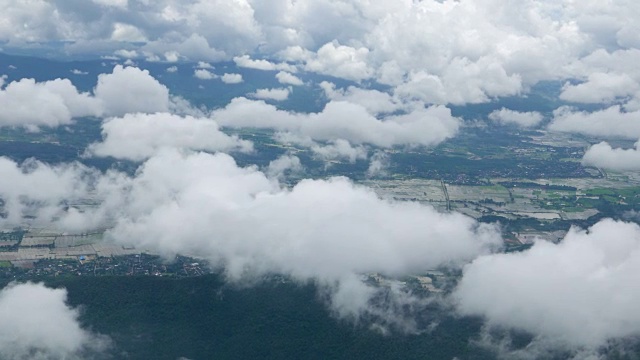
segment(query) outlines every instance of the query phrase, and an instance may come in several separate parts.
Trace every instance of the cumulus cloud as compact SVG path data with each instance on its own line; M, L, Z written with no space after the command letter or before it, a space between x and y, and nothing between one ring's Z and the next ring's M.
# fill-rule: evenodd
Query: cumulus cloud
M194 72L194 77L195 77L202 80L211 80L217 78L217 77L218 76L206 69L196 69Z
M585 82L575 85L567 83L563 87L560 99L567 101L579 103L608 103L620 98L627 97L634 94L640 89L640 85L627 74L592 73Z
M370 50L364 47L355 48L331 42L324 45L318 50L316 56L306 62L305 67L306 70L357 81L370 78L373 74L373 69L368 65L367 58Z
M270 61L262 59L253 59L248 55L244 55L232 58L237 66L240 67L255 69L259 70L268 71L282 70L292 72L296 72L296 68L294 66L284 63L274 63Z
M258 89L253 93L249 95L255 98L260 99L278 101L283 101L287 99L289 95L290 91L288 88L274 88L268 89Z
M106 120L102 126L103 141L89 146L87 153L96 156L111 156L116 158L140 161L150 157L166 148L174 148L213 151L236 151L248 152L253 150L253 144L248 141L242 140L235 136L230 136L220 131L217 124L213 120L188 116L182 117L165 113L146 114L136 113Z
M171 36L167 39L159 39L147 42L141 49L148 57L155 58L164 58L169 62L175 62L182 58L187 58L193 60L201 59L209 61L218 61L227 60L228 56L224 51L211 46L209 41L204 36L194 33L176 39L175 36Z
M376 90L363 89L355 86L350 86L345 89L337 89L335 85L330 82L324 81L319 84L327 97L332 100L347 101L351 103L358 104L362 106L369 111L372 115L376 115L386 113L392 113L401 110L406 110L418 106L425 106L421 103L417 104L404 103L400 100L393 97L388 93Z
M527 331L544 338L583 348L596 348L604 345L611 339L632 337L640 335L640 317L634 309L640 298L640 291L632 285L634 276L640 268L640 228L636 224L604 220L585 231L573 227L561 243L555 244L539 240L530 250L518 253L494 254L480 257L464 268L463 276L454 294L460 313L484 316L490 323Z
M303 165L298 157L290 154L285 154L270 162L266 170L267 177L280 180L284 180L288 174L300 174L304 169Z
M372 157L371 156L370 164L368 168L366 173L368 177L384 176L387 175L387 170L389 166L390 161L389 157L385 152L381 151L376 151Z
M549 125L549 130L556 131L578 133L596 137L600 137L609 138L614 137L630 139L636 139L640 138L640 111L624 111L618 104L605 109L593 112L577 111L569 107L562 107L554 111L552 121Z
M577 83L566 83L559 97L564 100L579 103L593 103L632 102L637 104L640 100L640 71L635 65L640 57L640 49L636 48L620 49L613 51L599 49L567 66L568 72L581 82ZM633 110L640 110L636 104Z
M374 272L396 275L415 272L471 259L501 242L499 234L494 227L479 224L464 215L440 213L431 207L414 203L390 202L379 199L372 190L355 185L345 178L335 178L327 180L303 180L290 190L282 188L256 169L238 167L230 156L220 154L163 152L145 162L127 186L124 203L119 206L120 219L108 235L112 239L128 242L134 239L140 247L154 249L169 255L177 252L205 256L218 265L223 265L228 278L238 280L274 273L286 274L300 281L315 280L328 283L345 281L337 292L345 290L351 278L363 273ZM332 298L338 303L354 307L354 312L363 311L358 305L362 299Z
M322 145L314 143L310 148L316 157L325 161L336 160L345 160L351 163L355 163L359 159L366 160L369 152L362 146L352 146L348 141L341 139L334 140L328 142L330 144Z
M225 73L221 78L222 81L227 84L237 84L243 82L243 78L241 74L233 73Z
M22 127L35 129L39 126L53 127L70 123L74 117L87 116L99 116L102 112L102 103L87 93L82 93L67 79L58 79L50 81L38 82L32 79L22 79L9 83L3 90L0 86L0 126Z
M109 339L92 333L83 328L79 322L79 311L66 305L67 295L66 290L46 288L43 284L27 283L22 284L12 283L0 291L0 322L6 326L0 327L0 356L5 359L81 359L106 349L109 344Z
M108 7L115 7L124 9L126 8L128 4L128 0L92 0L94 3L102 5Z
M499 110L496 110L489 114L488 118L493 121L500 124L508 124L526 128L536 126L543 120L543 116L538 112L521 112L503 108Z
M455 1L403 1L376 3L355 0L343 1L320 0L312 3L283 1L260 2L247 0L232 1L168 0L153 2L106 0L85 3L81 8L65 6L60 2L34 0L28 3L12 0L0 7L0 39L11 47L33 47L51 41L66 41L62 51L68 54L110 54L126 45L128 51L134 50L147 58L182 59L215 61L235 59L239 66L292 72L298 67L320 73L358 81L373 79L388 85L399 86L398 95L412 97L411 91L429 103L449 103L486 102L496 97L515 95L528 91L533 84L543 80L579 80L587 85L575 89L569 84L565 96L583 101L606 100L623 92L624 85L616 79L626 72L616 66L605 66L595 70L603 52L612 57L631 57L640 44L636 19L640 10L635 3L627 1L616 2L605 6L594 1L578 4L569 0L553 2L527 1L523 3L503 4L496 0L487 0L480 3ZM611 75L608 81L590 80L588 75L598 73ZM628 74L637 86L639 78L636 70ZM278 57L294 64L272 62ZM587 94L587 87L599 96Z
M277 79L279 83L287 85L301 86L303 83L301 79L294 75L285 71L281 71L276 74L276 79Z
M460 125L460 120L452 116L450 110L443 106L434 106L424 109L419 109L407 114L387 117L380 120L368 113L364 107L349 102L339 101L330 101L322 112L307 114L292 113L280 110L273 106L260 101L249 100L245 98L235 98L225 108L214 111L211 116L222 126L268 128L295 133L302 136L307 136L315 140L324 141L343 139L355 144L368 144L383 147L390 147L398 145L413 145L432 146L456 134Z
M196 66L197 68L202 69L211 69L215 68L209 63L204 61L199 61Z
M640 170L640 143L636 142L633 149L612 148L607 142L601 142L590 147L585 153L582 160L582 164L586 166L592 166L605 169L616 170Z
M370 299L377 291L359 280L361 273L378 272L391 276L413 273L445 265L458 265L501 244L500 232L493 226L479 224L471 218L455 213L440 213L430 206L413 203L382 200L370 189L356 185L344 177L321 180L303 180L289 190L254 167L240 168L229 155L164 150L145 161L133 176L109 170L106 174L91 173L79 166L52 167L37 163L29 173L8 160L3 160L2 197L22 201L21 194L28 193L31 206L49 209L47 218L41 209L38 217L62 229L78 229L100 226L111 227L106 236L112 240L129 243L170 256L176 253L204 256L223 269L230 280L242 281L274 273L284 274L300 281L317 281L328 294L332 308L345 316L357 316L368 309ZM272 176L297 167L295 158L289 156L271 164ZM89 195L98 205L80 211L63 203L61 199L83 199ZM23 208L14 209L9 201L9 219L25 222Z
M73 202L86 196L92 179L96 176L96 172L76 163L54 166L50 166L32 159L26 161L20 165L5 157L0 157L0 198L2 202L0 224L4 227L21 226L26 216L32 217L41 225L51 222L60 212L67 202Z
M168 111L169 107L169 92L167 88L156 80L147 70L142 70L135 67L124 67L120 65L116 65L111 74L102 74L98 76L98 82L94 90L95 97L101 100L104 106L105 113L110 116L118 116L133 112L148 112L148 113Z

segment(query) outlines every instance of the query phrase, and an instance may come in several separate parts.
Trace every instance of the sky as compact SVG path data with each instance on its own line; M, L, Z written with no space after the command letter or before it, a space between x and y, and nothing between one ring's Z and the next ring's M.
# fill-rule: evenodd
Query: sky
M156 250L168 256L176 253L201 254L224 268L229 281L243 282L277 271L301 282L316 281L327 294L329 310L341 317L355 318L371 312L395 326L405 326L369 303L377 291L359 281L360 274L374 271L397 276L449 265L463 269L462 281L448 301L459 314L484 316L488 324L530 331L542 343L555 343L590 354L613 340L640 335L640 319L634 318L640 293L629 286L640 265L640 229L631 223L606 220L588 229L572 229L561 244L536 243L531 250L517 254L500 254L501 230L456 213L441 214L430 206L379 199L372 190L344 178L304 179L292 188L285 186L286 174L304 172L297 156L287 153L264 168L237 165L233 154L255 152L253 144L221 130L249 128L273 129L279 141L309 148L319 159L369 162L369 175L384 173L389 160L381 150L397 147L432 147L458 135L466 120L451 114L454 106L494 102L507 97L526 98L536 86L552 83L559 89L552 100L560 106L548 113L499 108L483 120L500 125L588 135L598 141L585 154L582 164L615 170L640 170L640 147L615 148L612 139L640 140L640 2L632 0L526 0L520 1L418 0L208 0L4 0L0 2L0 50L43 55L61 59L99 59L118 62L94 78L90 91L81 91L68 77L40 82L30 78L8 80L9 68L0 71L0 127L34 130L62 127L89 115L101 120L102 140L88 146L82 157L109 157L136 162L140 167L133 175L112 170L102 172L76 162L52 165L34 159L21 164L0 156L0 192L7 216L0 220L2 226L21 224L27 212L35 225L52 224L68 232L107 226L109 239ZM195 64L193 78L232 87L245 84L244 75L215 67L221 61L272 74L279 86L253 90L217 108L201 108L174 94L159 78L136 64L144 61L163 64L169 74L186 62ZM29 284L9 286L0 293L0 317L6 316L16 297L39 291L80 336L43 350L73 356L84 350L84 340L95 336L77 325L77 311L66 306L64 291ZM303 87L312 87L328 101L318 112L291 111L278 106ZM65 202L91 197L100 205L83 213L64 207ZM322 81L311 84L305 74L322 75ZM30 351L32 342L6 351ZM398 304L417 300L397 294ZM0 333L0 345L10 336Z

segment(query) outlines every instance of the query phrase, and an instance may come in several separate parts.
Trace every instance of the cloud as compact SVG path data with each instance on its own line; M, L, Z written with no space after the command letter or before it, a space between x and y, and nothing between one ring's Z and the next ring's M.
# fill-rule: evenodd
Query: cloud
M562 107L554 111L552 121L549 125L549 130L556 131L578 133L596 137L612 138L614 137L630 139L636 139L640 138L640 111L633 111L625 112L619 105L615 105L602 110L592 112L576 111L569 107Z
M299 86L303 85L303 81L301 79L294 75L285 71L281 71L276 74L276 78L280 84L290 85Z
M58 215L65 206L65 202L73 202L86 196L90 183L97 175L95 171L76 163L65 164L57 166L50 166L33 159L28 160L20 165L5 157L0 157L0 197L3 201L3 205L0 209L0 226L5 227L21 226L25 220L26 215L34 218L33 222L40 225L49 223Z
M226 107L212 112L211 117L221 125L237 128L248 127L269 128L282 131L288 131L320 141L343 139L355 144L368 144L386 148L401 145L433 146L456 134L460 125L460 120L452 116L448 108L441 106L434 106L424 109L419 109L407 114L387 117L380 120L368 113L362 106L344 101L330 101L321 112L308 114L293 113L280 110L273 106L260 101L249 100L245 98L235 98Z
M599 49L586 56L575 61L567 66L568 72L581 81L577 83L566 83L560 96L563 100L581 103L596 103L627 102L626 109L631 101L636 103L634 110L640 110L636 105L640 100L640 72L635 65L640 55L640 48L620 49L613 51L608 51L604 49Z
M22 284L12 283L0 291L0 322L6 326L0 327L0 356L4 359L80 359L105 350L109 344L109 339L92 333L82 328L79 322L79 311L66 305L67 295L66 290L46 288L43 284L27 283Z
M241 74L231 73L225 73L221 78L222 81L227 84L237 84L243 82L243 78Z
M284 180L287 174L300 174L304 169L303 165L298 157L290 154L285 154L270 162L265 172L269 178L272 178L280 180Z
M373 115L387 113L391 113L402 110L409 110L413 107L424 106L424 103L416 104L405 103L398 99L393 97L387 93L382 91L365 89L359 88L354 86L350 86L345 89L337 89L334 83L324 81L319 84L327 97L331 100L348 101L348 102L361 105Z
M101 100L104 105L105 113L110 116L118 116L134 112L144 112L148 113L159 112L165 112L169 110L169 92L167 88L150 75L148 71L133 67L123 67L120 65L116 65L111 74L102 74L98 76L98 81L94 91L95 97Z
M373 76L373 69L368 65L367 58L369 51L366 47L355 48L331 42L324 45L318 50L316 56L312 59L308 60L305 65L306 70L356 81L368 79Z
M623 98L634 94L640 90L640 85L626 74L594 73L589 75L587 81L576 85L572 85L568 83L563 86L562 91L559 97L563 100L578 103L609 103L619 98Z
M636 142L633 149L612 148L607 142L601 142L590 147L585 153L582 160L582 164L586 166L592 166L605 169L627 171L631 171L640 170L640 143Z
M636 224L604 220L591 227L588 231L572 228L561 243L555 244L539 240L531 249L524 252L488 255L480 257L464 268L463 276L454 294L460 312L467 315L480 315L485 317L489 323L523 330L551 340L559 341L572 347L597 348L606 344L607 340L631 337L640 335L640 319L635 307L640 298L640 293L632 285L634 276L640 268L640 228Z
M106 7L115 7L119 8L126 9L128 5L128 0L92 0L94 3L102 5Z
M352 146L348 141L341 139L329 141L329 144L323 145L315 144L311 145L310 149L314 154L317 157L325 161L336 160L345 160L351 163L355 163L359 159L367 159L367 150L362 146Z
M238 56L233 58L233 60L238 67L242 67L266 71L271 71L280 70L292 72L296 72L296 68L293 66L285 63L281 63L277 64L263 59L256 59L258 60L251 59L249 55L244 55L242 56Z
M258 89L253 93L249 94L254 98L267 100L282 101L286 100L288 97L290 92L288 88L274 88L268 89Z
M370 164L368 168L366 173L367 177L372 177L383 176L387 175L387 170L389 166L390 161L389 157L385 152L381 151L376 151L371 158Z
M110 38L112 40L120 42L143 42L147 40L146 36L143 33L140 29L135 26L129 24L117 22L113 26L113 31Z
M211 80L217 78L217 77L218 76L206 69L196 69L194 72L194 77L195 77L202 80Z
M366 272L379 272L391 275L406 274L469 260L501 243L499 232L493 227L479 224L464 215L440 213L431 207L414 203L382 201L372 190L355 185L345 178L334 178L327 180L302 180L290 190L282 188L253 167L241 168L227 155L219 153L214 155L204 153L182 154L173 151L161 153L146 161L126 186L126 194L121 195L123 203L114 206L120 215L115 227L107 233L109 238L126 242L134 241L142 248L155 249L169 256L177 252L207 257L217 265L223 266L229 279L239 281L279 272L300 281L316 280L326 284L344 281L337 292L345 290L352 278ZM339 298L333 296L334 306L353 306L353 312L364 311L356 304L367 304L367 299Z
M602 66L596 63L607 55L614 59L632 58L640 45L637 21L638 5L626 0L604 6L595 2L580 4L567 0L553 2L527 1L523 3L503 4L496 0L486 0L479 3L448 0L406 1L374 3L356 0L341 1L319 0L312 3L287 1L167 0L153 2L100 0L73 7L59 1L34 0L28 3L8 0L0 8L0 39L9 48L45 48L51 41L64 42L61 52L74 55L106 55L124 47L150 58L182 59L216 61L235 59L239 66L292 72L298 67L319 73L357 81L372 80L399 88L397 94L406 98L418 97L430 103L455 104L486 102L498 97L524 94L536 83L547 80L587 81L585 87L569 85L565 97L583 101L606 100L625 91L621 85L589 80L590 74L600 73L615 78L627 73L635 84L639 84L638 71L626 72L617 65ZM294 64L272 62L279 58Z
M228 60L229 56L224 51L211 46L209 41L204 36L194 33L190 34L176 40L175 36L170 36L166 39L159 39L147 42L141 49L142 51L150 56L156 56L160 55L170 62L174 62L182 58L187 58L191 60L196 60L217 61Z
M140 161L148 158L166 148L173 148L212 151L237 151L248 152L253 150L253 144L249 141L242 140L235 136L230 136L220 131L217 124L213 120L188 116L182 117L165 113L146 114L136 113L106 120L102 126L103 141L89 146L87 153L96 156L108 156L135 161Z
M430 206L416 203L382 200L370 189L354 184L346 178L333 178L325 180L304 179L289 189L253 167L239 167L231 157L222 153L212 154L166 149L149 158L132 176L112 170L103 174L75 165L53 167L38 163L29 166L34 169L28 172L7 159L2 161L2 199L22 199L21 194L27 193L32 207L43 207L36 211L38 220L22 218L25 214L22 206L14 209L11 200L8 219L31 224L41 220L67 231L101 227L111 228L106 235L109 239L156 251L169 257L176 253L205 257L224 270L230 281L260 280L265 275L280 273L302 282L316 281L327 295L333 310L344 316L358 316L368 311L377 289L361 282L360 277L363 273L377 272L393 276L415 273L440 266L457 266L491 250L502 243L498 229L457 213L440 213ZM289 156L271 164L272 176L297 167L295 158ZM80 210L67 204L90 197L98 205Z
M200 69L212 69L214 68L210 63L202 61L199 61L196 67Z
M22 79L7 84L5 88L0 90L0 126L23 127L31 129L36 129L40 126L54 127L71 122L72 118L83 116L99 116L102 112L102 104L88 93L80 93L74 85L67 79L59 79L37 83L34 79Z
M503 108L502 109L494 111L488 115L489 119L497 123L505 125L508 124L514 125L525 128L537 126L543 119L543 115L538 112L521 112Z

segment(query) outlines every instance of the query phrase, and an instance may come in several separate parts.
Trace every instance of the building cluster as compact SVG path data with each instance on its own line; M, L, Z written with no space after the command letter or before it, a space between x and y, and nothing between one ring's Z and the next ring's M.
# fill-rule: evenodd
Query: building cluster
M173 259L168 260L156 255L143 254L113 256L107 257L88 257L81 255L74 259L66 258L41 259L34 262L29 267L8 266L0 267L0 279L24 281L37 279L43 277L68 276L156 276L189 277L200 276L211 273L211 269L205 261L183 256L177 256Z

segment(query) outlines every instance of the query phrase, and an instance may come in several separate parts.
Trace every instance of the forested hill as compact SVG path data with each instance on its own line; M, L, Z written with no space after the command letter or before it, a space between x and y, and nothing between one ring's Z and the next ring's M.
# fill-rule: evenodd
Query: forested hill
M355 325L332 317L324 304L319 300L314 285L299 286L292 283L268 283L245 289L231 288L214 275L200 277L176 279L153 277L88 277L54 278L47 280L48 286L65 287L68 291L68 303L72 306L82 306L81 322L93 331L110 336L114 344L110 352L113 358L138 359L176 359L182 357L190 359L453 359L478 359L493 358L488 353L470 345L469 339L477 334L481 326L480 320L443 317L433 333L418 335L395 334L386 336L369 329L368 324Z

